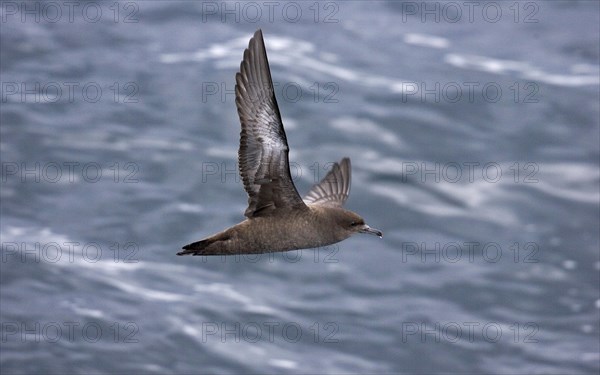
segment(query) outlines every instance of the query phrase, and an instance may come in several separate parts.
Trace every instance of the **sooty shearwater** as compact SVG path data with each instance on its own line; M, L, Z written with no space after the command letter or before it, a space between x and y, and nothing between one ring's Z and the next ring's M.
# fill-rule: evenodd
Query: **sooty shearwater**
M241 124L240 145L238 153L239 169L245 189L249 197L244 221L210 237L187 245L176 255L224 255L275 252L324 246L339 242L356 233L368 233L382 237L382 232L369 227L359 215L342 207L350 192L351 169L349 158L343 158L340 163L335 163L326 176L302 199L299 195L291 178L288 157L289 149L275 95L262 32L259 28L250 40L236 77L236 104Z

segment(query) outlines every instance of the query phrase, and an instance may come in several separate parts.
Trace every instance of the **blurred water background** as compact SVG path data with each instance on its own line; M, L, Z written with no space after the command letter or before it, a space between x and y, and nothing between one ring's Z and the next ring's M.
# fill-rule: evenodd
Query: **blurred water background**
M1 366L3 374L222 373L306 373L597 374L600 368L599 151L599 5L597 1L450 2L432 3L392 1L260 2L141 1L135 2L1 2L1 225ZM383 239L360 235L327 248L256 257L175 257L181 246L241 221L247 200L236 170L239 124L234 101L234 78L250 36L262 27L291 152L292 172L301 195L326 172L330 163L351 156L354 180L348 206L385 233Z

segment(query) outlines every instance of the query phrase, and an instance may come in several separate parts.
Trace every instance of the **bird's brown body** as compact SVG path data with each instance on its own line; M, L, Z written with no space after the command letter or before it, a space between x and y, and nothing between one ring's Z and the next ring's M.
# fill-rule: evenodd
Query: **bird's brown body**
M248 207L245 212L246 220L208 238L186 245L178 255L221 255L265 253L326 246L343 240L355 233L368 233L382 236L380 231L370 228L359 215L343 208L350 191L351 168L349 159L345 158L339 163L335 163L326 176L303 198L298 194L290 175L288 155L289 149L274 91L262 33L259 29L250 40L236 77L236 104L241 123L240 144L238 155L239 169L248 197Z
M342 208L322 206L309 206L304 210L295 210L283 211L277 215L247 219L223 231L201 241L187 245L188 249L179 254L183 255L189 253L196 255L238 254L242 253L249 254L284 251L325 246L341 241L351 236L355 232L350 230L346 231L337 230L339 221L343 221L350 217L355 216L356 223L360 220L359 216Z

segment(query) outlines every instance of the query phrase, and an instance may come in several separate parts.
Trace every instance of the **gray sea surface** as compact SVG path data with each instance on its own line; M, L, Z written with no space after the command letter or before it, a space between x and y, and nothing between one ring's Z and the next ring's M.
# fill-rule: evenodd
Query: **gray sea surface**
M600 6L598 1L509 1L453 2L365 1L226 2L204 1L2 1L0 10L1 160L0 366L2 374L247 374L251 373L372 374L597 374L600 370L600 145ZM263 30L277 96L290 148L291 171L302 195L345 155L352 159L352 190L346 205L384 233L383 239L363 234L325 248L255 256L213 257L177 257L180 247L241 221L248 201L236 169L240 127L234 99L235 75L250 37L258 27Z

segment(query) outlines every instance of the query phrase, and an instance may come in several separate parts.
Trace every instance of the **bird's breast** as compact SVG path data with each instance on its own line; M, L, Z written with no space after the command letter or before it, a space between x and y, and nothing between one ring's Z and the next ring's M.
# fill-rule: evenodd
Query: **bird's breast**
M308 210L303 212L291 212L287 215L259 217L247 220L239 225L238 235L239 245L247 247L242 251L254 252L252 253L283 251L324 246L343 240L347 236L341 236L317 215Z

